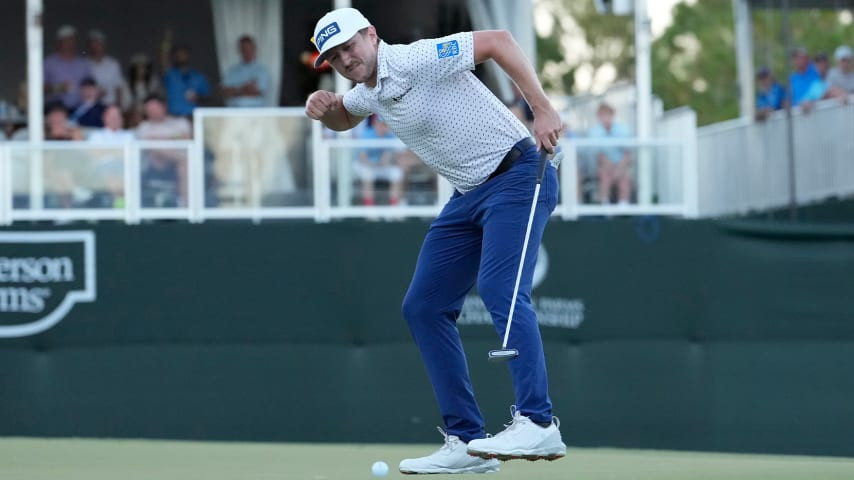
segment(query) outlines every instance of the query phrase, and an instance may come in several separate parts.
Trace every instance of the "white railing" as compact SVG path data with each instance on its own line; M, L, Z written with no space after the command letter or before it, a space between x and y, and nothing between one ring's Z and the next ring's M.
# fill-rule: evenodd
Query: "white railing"
M777 112L764 122L755 122L749 118L733 120L700 128L697 135L700 183L698 193L700 215L705 217L740 214L761 210L785 207L792 201L799 205L815 202L829 197L854 195L854 103L842 104L835 100L820 102L810 113L805 114L799 109L793 109L793 163L790 163L786 116L784 112ZM793 175L795 180L793 199L790 182Z
M14 142L0 143L0 215L0 223L5 224L20 221L122 220L128 223L136 223L144 219L180 219L195 220L201 194L198 183L192 180L201 176L198 162L193 162L195 143L188 141L138 141L123 143L101 143L70 141L51 141L42 143ZM176 164L175 170L183 173L179 177L185 183L176 185L175 204L171 207L148 205L144 199L142 157L149 154L162 155ZM93 198L97 195L104 195L101 205L94 205ZM55 198L60 205L45 205L45 199ZM26 206L15 206L22 202Z
M574 139L563 142L564 162L560 169L561 201L556 210L565 220L590 215L671 215L689 217L696 216L694 205L696 178L696 169L689 161L692 157L687 141L674 139ZM590 164L597 162L595 152L604 148L614 148L631 152L635 173L647 171L647 185L637 185L636 191L646 190L650 193L645 200L644 195L636 194L637 202L612 204L604 202L600 198L598 203L585 202L579 187L583 185L579 175L591 174Z
M333 135L305 117L302 108L240 109L204 108L195 110L193 141L135 141L123 144L107 144L88 142L0 142L0 224L24 221L116 220L132 223L153 219L182 219L196 223L209 219L312 219L319 222L348 217L367 218L434 217L454 190L446 180L427 180L429 194L421 195L417 205L381 206L354 205L352 166L355 152L368 148L404 149L398 139L358 139ZM673 136L640 142L635 139L609 140L575 138L561 140L566 154L560 173L562 196L554 215L568 220L586 215L673 215L691 217L696 215L696 158L692 142L693 116L685 121L680 116L669 123L678 126L658 133ZM634 152L637 172L643 172L636 202L625 205L591 204L595 171L594 151L598 148L622 148ZM165 155L178 184L165 199L148 184L157 181L156 168L152 175L151 164L158 164L157 155Z

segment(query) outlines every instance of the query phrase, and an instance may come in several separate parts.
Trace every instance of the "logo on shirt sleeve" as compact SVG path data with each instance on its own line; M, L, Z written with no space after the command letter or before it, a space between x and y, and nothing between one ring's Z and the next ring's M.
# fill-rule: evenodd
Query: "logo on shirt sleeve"
M451 57L459 55L459 45L457 40L452 40L445 42L440 43L436 44L438 57L439 59Z

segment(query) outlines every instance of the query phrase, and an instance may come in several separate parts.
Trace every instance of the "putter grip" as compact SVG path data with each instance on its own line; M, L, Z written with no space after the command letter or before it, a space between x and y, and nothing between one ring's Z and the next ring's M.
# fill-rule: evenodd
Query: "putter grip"
M548 157L549 153L546 149L541 147L538 167L537 176L537 184L540 184L542 181L546 167L548 163Z

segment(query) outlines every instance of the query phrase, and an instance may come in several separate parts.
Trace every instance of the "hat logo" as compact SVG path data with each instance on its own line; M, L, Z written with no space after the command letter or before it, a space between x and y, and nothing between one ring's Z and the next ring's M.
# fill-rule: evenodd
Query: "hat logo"
M337 22L334 22L329 25L321 29L316 38L316 43L319 50L322 50L324 44L333 36L341 32Z

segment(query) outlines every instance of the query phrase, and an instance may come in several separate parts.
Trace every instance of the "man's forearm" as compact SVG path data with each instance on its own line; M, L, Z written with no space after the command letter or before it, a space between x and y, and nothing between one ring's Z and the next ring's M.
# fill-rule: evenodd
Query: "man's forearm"
M320 120L323 124L334 131L343 131L351 129L353 126L351 123L351 118L344 107L327 112Z

